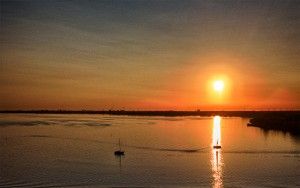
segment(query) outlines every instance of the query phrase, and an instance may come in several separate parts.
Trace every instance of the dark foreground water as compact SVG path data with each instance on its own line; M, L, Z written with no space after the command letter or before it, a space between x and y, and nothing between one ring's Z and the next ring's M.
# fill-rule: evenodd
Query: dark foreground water
M242 187L293 187L300 186L300 139L280 132L263 132L258 128L246 126L248 119L239 118L205 117L145 117L123 116L93 115L47 115L25 114L0 114L0 187L115 187L129 187L133 186L150 187ZM113 155L118 146L119 137L121 141L121 146L125 151L125 157L117 157ZM220 144L223 149L213 149L212 145Z

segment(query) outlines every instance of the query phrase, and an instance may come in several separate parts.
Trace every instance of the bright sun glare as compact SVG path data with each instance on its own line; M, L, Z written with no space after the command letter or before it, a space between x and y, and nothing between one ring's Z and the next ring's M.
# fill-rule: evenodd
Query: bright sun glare
M214 80L213 86L214 90L218 92L222 92L224 88L224 82L221 80L216 80L215 82Z

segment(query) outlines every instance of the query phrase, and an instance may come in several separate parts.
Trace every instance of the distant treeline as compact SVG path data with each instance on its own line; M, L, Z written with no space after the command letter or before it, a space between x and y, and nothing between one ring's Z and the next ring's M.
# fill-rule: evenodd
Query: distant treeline
M252 118L256 117L260 117L267 116L265 117L274 116L300 116L300 111L202 111L198 110L194 111L171 111L173 110L167 111L137 111L115 110L104 110L100 111L94 110L2 110L4 111L0 111L0 113L24 113L47 114L96 114L119 115L127 115L132 116L130 115L139 116L213 116L217 115L224 116L235 116Z
M261 114L257 114L252 118L250 120L248 124L248 126L260 127L261 128L266 131L271 130L287 132L291 133L291 134L300 136L300 114L295 112L296 113L279 113Z

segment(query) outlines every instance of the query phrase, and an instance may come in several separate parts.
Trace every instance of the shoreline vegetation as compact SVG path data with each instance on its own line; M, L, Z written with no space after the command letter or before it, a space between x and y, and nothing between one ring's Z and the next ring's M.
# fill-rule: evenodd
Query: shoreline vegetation
M145 116L212 116L217 115L230 117L228 116L236 116L247 117L251 118L257 115L261 116L278 115L282 115L286 116L293 115L300 115L300 110L269 110L271 111L263 110L202 110L187 111L165 110L60 110L62 109L54 110L40 110L0 110L0 113L15 113L50 114L103 114L112 115Z
M289 133L296 136L300 136L300 114L294 113L280 113L278 114L267 114L261 115L263 114L258 114L254 117L250 119L248 124L246 125L249 126L258 127L265 131L273 130L274 131L281 131L285 133Z
M1 110L0 114L11 113L15 113L24 114L28 113L35 114L92 114L115 115L138 116L162 116L169 117L192 116L213 116L218 115L226 117L240 117L251 118L247 126L258 127L266 131L270 130L286 132L290 133L294 135L300 136L300 110L290 111L202 111L198 110L194 111L137 111L113 110L103 110L99 111L95 110Z

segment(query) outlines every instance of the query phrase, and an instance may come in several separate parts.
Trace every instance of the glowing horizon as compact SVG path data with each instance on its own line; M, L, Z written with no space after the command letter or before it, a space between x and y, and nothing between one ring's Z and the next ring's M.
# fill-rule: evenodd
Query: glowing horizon
M176 2L161 1L115 1L61 1L30 1L1 1L1 22L0 39L2 43L0 53L0 110L55 109L86 110L113 109L138 110L174 110L271 109L300 109L300 69L297 36L299 25L296 20L298 13L294 8L298 1L263 2L259 1L243 2L230 0L225 2L201 1ZM211 87L216 80L222 81L215 90Z

